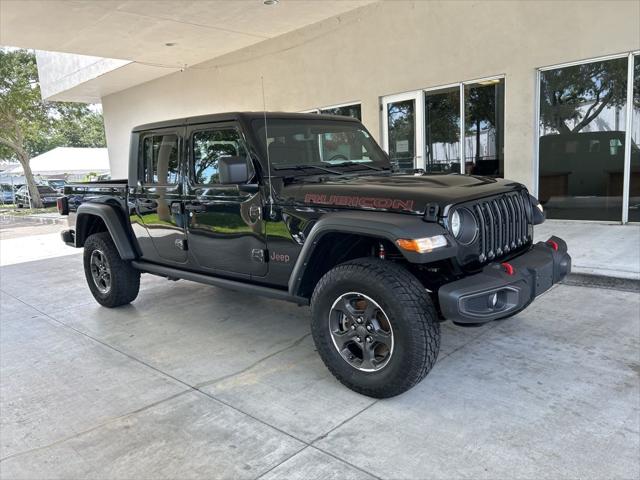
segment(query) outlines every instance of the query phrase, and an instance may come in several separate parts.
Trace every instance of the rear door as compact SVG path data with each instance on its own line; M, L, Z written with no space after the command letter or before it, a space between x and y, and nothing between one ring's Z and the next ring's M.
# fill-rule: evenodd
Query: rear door
M220 123L188 127L187 132L189 147L188 171L184 201L185 211L188 216L188 236L189 250L193 267L200 270L245 277L263 277L267 272L265 225L262 216L263 201L256 185L251 185L255 179L243 184L221 184L217 161L222 157L245 158L252 172L251 160L239 126L234 123Z
M165 263L183 263L187 261L186 229L184 224L185 216L182 209L183 177L183 139L184 127L159 130L142 134L140 140L138 184L132 195L137 216L146 231L146 235L137 236L145 259Z

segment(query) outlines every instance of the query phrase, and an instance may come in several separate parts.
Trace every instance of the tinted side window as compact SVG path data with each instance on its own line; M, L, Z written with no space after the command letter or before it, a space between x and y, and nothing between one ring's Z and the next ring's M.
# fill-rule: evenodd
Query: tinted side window
M219 184L219 179L218 160L223 157L235 157L248 158L248 155L243 145L238 131L233 128L224 128L197 132L193 134L193 174L194 182L201 185L212 184Z
M168 134L164 135L155 135L145 137L143 141L143 180L148 183L166 185L177 184L179 180L179 161L178 138L176 134Z

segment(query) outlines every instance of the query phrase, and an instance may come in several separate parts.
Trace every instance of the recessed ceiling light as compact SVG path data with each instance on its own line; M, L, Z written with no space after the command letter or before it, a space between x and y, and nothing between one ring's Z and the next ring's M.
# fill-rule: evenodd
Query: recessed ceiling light
M168 42L164 44L168 47L172 47L178 44L175 42Z
M278 0L263 0L263 4L268 6L275 5L280 1Z

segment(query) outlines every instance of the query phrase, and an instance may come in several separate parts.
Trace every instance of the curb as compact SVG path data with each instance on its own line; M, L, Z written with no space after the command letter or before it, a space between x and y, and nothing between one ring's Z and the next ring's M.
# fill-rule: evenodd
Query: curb
M66 218L60 217L61 218L52 217L38 216L38 214L34 215L18 215L4 214L0 213L0 220L27 220L31 222L43 224L61 224L65 223Z
M618 290L632 292L640 292L640 280L634 279L613 277L607 276L582 273L570 273L561 283L567 285L591 287Z

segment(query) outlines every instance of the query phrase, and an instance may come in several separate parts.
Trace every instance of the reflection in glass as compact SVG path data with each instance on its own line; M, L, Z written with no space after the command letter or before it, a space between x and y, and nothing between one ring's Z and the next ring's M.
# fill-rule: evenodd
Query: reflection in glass
M503 154L504 138L504 79L496 79L483 81L465 86L464 96L465 110L465 172L469 174L496 177L504 177L504 158Z
M320 114L325 114L343 116L349 116L357 119L362 121L361 114L361 104L354 104L345 106L330 108L320 109Z
M172 185L178 183L179 171L178 138L173 134L166 135L160 135L148 136L144 138L143 147L144 181L149 184Z
M631 165L630 188L629 209L628 211L629 221L636 222L640 222L640 55L634 55L634 62L633 100L632 111L632 125L631 136L632 140L631 149Z
M546 209L548 218L596 220L620 220L622 199L624 154L627 58L595 62L541 72L540 88L539 197Z
M415 152L415 104L414 100L408 100L388 104L387 108L388 124L388 135L389 155L392 165L401 170L408 170L414 168Z
M459 134L460 130L460 98L458 86L453 88L426 92L425 97L425 141L426 172L432 174L460 172Z
M196 132L193 136L193 164L194 168L193 177L196 184L215 184L219 183L218 160L222 157L231 157L248 156L241 144L239 133L234 129L218 129Z

